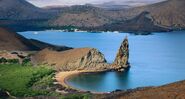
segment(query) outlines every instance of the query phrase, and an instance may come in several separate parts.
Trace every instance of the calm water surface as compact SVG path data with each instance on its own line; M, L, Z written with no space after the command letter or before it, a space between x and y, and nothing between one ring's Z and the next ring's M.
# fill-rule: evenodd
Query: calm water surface
M185 80L185 31L174 32L164 33L154 33L151 35L135 35L124 33L117 34L113 33L70 33L55 31L38 31L38 34L31 31L21 32L22 35L28 38L32 38L43 41L53 44L60 45L64 45L77 48L82 47L91 47L99 49L105 56L109 63L113 62L116 55L118 49L125 36L128 35L130 47L130 59L129 59L131 66L130 71L122 73L115 72L111 72L87 74L81 74L73 77L68 80L68 83L72 86L79 89L92 91L99 92L105 92L112 91L118 89L127 89L146 86L156 86L165 84L181 80Z

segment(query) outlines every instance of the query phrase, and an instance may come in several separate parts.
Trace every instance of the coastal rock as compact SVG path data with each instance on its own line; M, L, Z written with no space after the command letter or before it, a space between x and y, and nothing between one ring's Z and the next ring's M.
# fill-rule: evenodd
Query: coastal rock
M122 43L117 54L115 59L113 65L114 68L119 71L123 71L129 67L129 61L128 63L129 55L129 47L128 38L126 37Z
M115 60L113 64L108 64L103 54L96 49L92 48L78 48L65 51L56 51L49 49L45 49L36 53L36 54L32 56L31 60L33 64L37 65L38 64L45 64L51 66L55 69L59 71L76 71L74 70L81 71L85 70L90 71L103 71L112 70L123 71L129 67L129 61L128 63L129 55L129 49L128 38L126 37L122 43L120 48L118 52Z
M106 62L106 61L103 54L97 50L93 48L76 48L78 49L73 49L65 51L60 52L58 51L54 51L47 49L45 49L35 54L32 58L32 63L37 64L45 64L53 66L56 70L62 71L66 71L83 70L105 70L109 67L110 67Z

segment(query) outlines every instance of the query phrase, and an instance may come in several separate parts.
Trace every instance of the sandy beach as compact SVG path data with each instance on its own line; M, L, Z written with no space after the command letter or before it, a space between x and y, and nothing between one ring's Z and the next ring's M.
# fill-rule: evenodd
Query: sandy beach
M93 71L87 70L83 70L81 71L68 71L60 72L56 74L55 78L58 83L64 87L71 89L78 90L78 91L82 91L82 92L85 90L81 90L74 88L67 84L67 79L72 76L82 73L95 73L102 72L111 71L109 70L97 71L91 70ZM93 92L91 93L95 93L102 94L100 92Z
M64 72L59 72L58 75L57 73L55 77L58 83L67 88L72 88L66 83L66 79L73 75L74 75L85 72L86 71L68 71Z

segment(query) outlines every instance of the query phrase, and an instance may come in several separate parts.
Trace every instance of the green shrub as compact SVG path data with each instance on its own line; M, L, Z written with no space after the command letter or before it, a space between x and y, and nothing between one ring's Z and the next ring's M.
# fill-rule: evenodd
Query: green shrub
M36 82L40 80L44 77L47 76L47 77L51 75L54 71L55 70L47 69L49 70L44 70L44 68L38 71L36 71L31 75L33 75L30 79L29 84L28 82L27 86L30 87Z
M46 77L47 78L51 80L52 77L47 77L50 76L53 72L53 70L48 68L42 67L36 67L26 66L22 66L18 64L1 64L0 67L0 88L9 92L10 92L11 95L16 96L32 96L43 95L47 95L49 92L47 90L43 89L36 89L38 90L33 89L31 85L33 85L34 83L41 82L39 81ZM46 79L45 81L47 81ZM28 86L29 85L31 86Z
M19 64L19 59L7 59L7 63L12 64Z
M19 59L12 59L0 58L0 64L6 64L4 63L13 64L19 64Z
M8 61L4 58L0 58L0 64L5 63Z
M31 63L31 59L29 58L25 58L24 60L23 58L22 65L24 66L28 66L33 65Z

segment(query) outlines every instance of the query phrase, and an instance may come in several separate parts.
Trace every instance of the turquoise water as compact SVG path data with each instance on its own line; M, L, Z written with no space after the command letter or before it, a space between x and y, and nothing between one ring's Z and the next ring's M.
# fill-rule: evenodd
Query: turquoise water
M126 35L128 36L130 47L130 57L129 61L131 65L131 67L129 71L122 73L112 72L85 74L76 75L68 80L68 83L72 86L79 89L84 90L99 92L105 92L112 91L118 89L124 89L122 90L129 89L138 87L149 86L156 86L165 84L181 80L185 80L185 31L172 32L166 33L154 33L151 35L135 35L124 33L68 33L56 31L38 31L38 34L34 34L31 30L27 32L21 32L22 35L28 38L32 38L47 42L53 44L60 45L64 45L77 48L82 47L91 47L99 49L105 56L109 63L113 62L118 49L121 43Z

